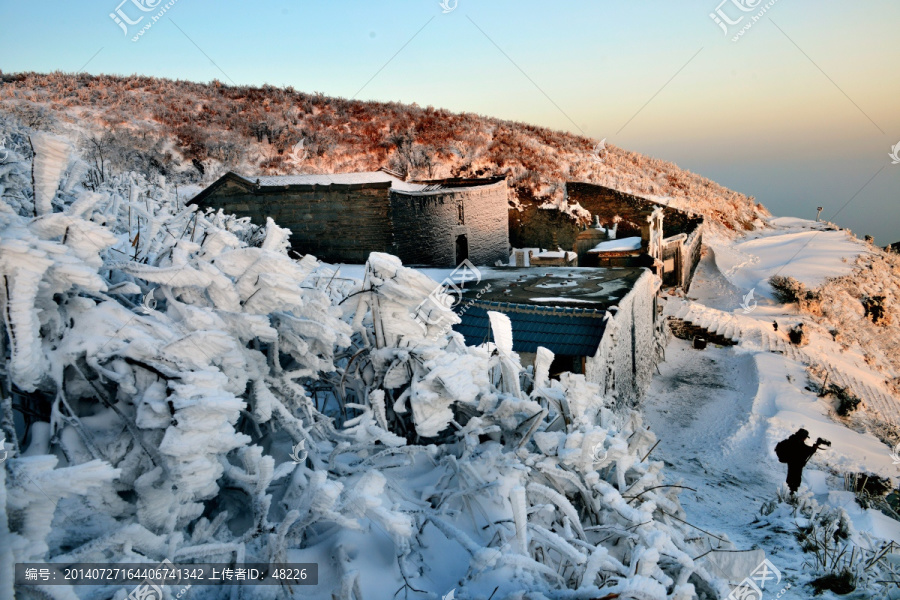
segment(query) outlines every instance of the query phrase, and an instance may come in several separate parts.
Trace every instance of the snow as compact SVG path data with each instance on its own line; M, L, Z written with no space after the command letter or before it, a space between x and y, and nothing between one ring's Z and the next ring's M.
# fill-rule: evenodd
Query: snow
M593 303L602 304L602 302L600 301L581 299L570 298L550 297L536 297L529 299L534 302L547 303L553 303L557 302L562 303Z
M547 251L536 254L535 256L541 258L565 258L568 260L572 260L577 258L577 254L573 252L569 251L564 251L561 249L557 251Z
M386 183L402 182L403 181L383 171L371 171L369 172L360 172L325 174L299 174L283 176L266 176L254 177L243 177L249 181L255 182L258 178L262 186L307 185L355 184Z
M592 252L607 252L640 250L642 241L641 237L628 237L625 238L601 242L589 251Z
M524 264L520 266L531 267L530 257L540 258L553 259L565 258L568 262L577 259L577 254L570 251L565 251L560 248L556 251L544 250L540 248L518 248L514 249L509 259L509 266L516 266L516 252L523 252Z
M524 264L521 266L530 266L530 257L529 253L536 254L540 253L543 250L539 248L519 248L513 249L513 253L510 255L509 262L509 266L516 266L516 252L523 252Z
M35 215L47 214L51 212L51 203L55 197L62 176L68 162L72 146L63 138L42 132L31 135L31 143L35 153L34 168Z
M337 185L357 185L379 183L390 183L392 189L403 192L424 192L437 191L441 189L441 184L422 182L407 182L384 171L369 171L363 172L307 174L301 174L277 176L243 176L246 181L254 183L258 180L262 187L271 187L295 185L318 185L322 186Z
M793 586L780 598L809 598L807 560L794 537L798 524L845 528L860 550L900 536L899 523L861 506L842 487L843 472L861 471L897 477L889 448L869 432L871 421L837 421L830 401L808 390L820 368L863 391L865 416L900 424L883 365L857 345L843 345L809 316L767 300L745 315L739 305L753 283L787 264L782 252L806 245L800 256L812 278L852 268L861 246L842 233L795 221L774 221L773 231L717 246L702 262L688 299L670 298L665 308L737 336L739 345L698 351L673 339L654 378L662 340L652 325L658 279L646 272L606 318L608 332L595 362L599 385L571 372L550 380L551 352L539 348L533 370L522 369L508 317L491 312L492 341L471 348L450 328L459 318L447 308L456 300L446 270L412 270L391 255L372 253L365 265L326 265L309 256L293 261L286 252L287 232L271 220L261 227L228 215L183 206L171 185L117 173L94 191L62 179L61 158L46 173L36 201L29 196L28 161L9 153L0 176L5 201L0 204L0 298L8 357L2 383L43 410L25 436L4 394L0 424L10 454L0 469L0 598L13 597L9 575L15 562L304 561L320 564L320 584L302 592L312 599L388 597L417 588L423 597L500 598L619 598L689 600L705 591L722 598L763 553ZM775 495L785 471L771 452L775 442L801 425L834 442L808 465L800 499L792 506ZM809 326L809 344L798 350L771 330L772 318L786 325L803 319ZM129 592L89 587L55 587L57 598L124 597ZM550 295L570 289L564 268L543 285ZM199 600L221 597L221 589L196 586L190 593ZM270 599L276 590L245 587L241 597Z
M566 197L564 195L551 199L540 205L539 208L545 210L556 210L568 215L574 219L584 221L588 220L591 216L590 212L585 209L578 203L569 203Z
M852 272L855 257L869 250L865 243L852 237L847 231L837 230L828 224L794 218L784 218L770 220L772 228L749 235L743 239L732 242L713 236L707 236L704 241L714 248L717 265L722 274L738 287L749 290L755 288L758 293L771 293L767 279L776 274L794 278L810 287L821 285L829 277L835 277Z
M777 461L773 450L775 443L803 426L812 436L832 440L832 446L816 453L804 471L801 507L815 503L820 511L843 511L851 521L855 543L868 548L866 539L900 541L900 524L874 509L861 509L851 492L843 491L843 473L871 473L897 480L897 471L888 447L863 427L850 428L835 418L831 400L810 391L807 364L827 363L835 377L852 378L860 388L884 390L882 377L857 352L844 350L832 336L805 317L811 342L800 350L792 349L783 332L787 325L803 318L793 306L784 306L763 298L757 308L746 314L740 304L750 288L784 266L801 245L808 245L798 256L804 267L788 263L784 270L812 285L835 272L846 272L849 266L840 259L864 252L864 246L840 231L826 231L823 225L797 219L777 219L774 229L731 244L721 239L713 240L713 250L702 260L690 291L691 301L668 300L666 314L678 314L713 331L730 331L741 341L737 346L694 350L689 342L671 338L662 364L648 391L645 413L650 427L662 440L654 454L669 465L667 481L695 489L681 494L688 521L707 532L730 539L737 549L759 548L783 575L792 586L780 598L805 600L811 593L804 584L812 578L805 555L792 535L798 524L788 505L782 504L760 522L760 507L774 498L785 477L785 466ZM737 561L730 553L724 558L710 556L701 561L715 572L728 571L732 585L749 574L754 558ZM900 425L899 418L882 414L883 418ZM781 323L780 332L773 331L772 319Z

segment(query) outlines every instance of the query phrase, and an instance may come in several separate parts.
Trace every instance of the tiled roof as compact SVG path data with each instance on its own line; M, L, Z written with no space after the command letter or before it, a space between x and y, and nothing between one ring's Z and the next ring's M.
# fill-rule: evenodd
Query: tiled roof
M539 307L572 308L576 307L602 311L608 307L617 305L630 291L638 280L648 270L641 268L520 267L479 267L477 281L468 283L461 293L466 302L471 301L506 303Z
M476 345L492 340L487 310L502 312L510 318L513 331L513 349L517 352L535 352L540 345L559 355L594 356L602 339L606 323L606 311L580 308L565 308L493 302L476 302L469 306L467 302L459 304L462 322L453 328L463 335L468 345Z

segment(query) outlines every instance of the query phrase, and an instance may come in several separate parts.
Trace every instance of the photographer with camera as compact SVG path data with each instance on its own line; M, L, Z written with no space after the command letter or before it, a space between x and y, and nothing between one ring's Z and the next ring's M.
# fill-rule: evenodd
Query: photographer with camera
M787 477L786 482L793 496L801 484L803 468L815 452L822 446L831 446L831 442L820 437L813 446L807 446L806 441L809 437L809 432L802 428L788 438L778 443L775 448L779 461L788 465Z

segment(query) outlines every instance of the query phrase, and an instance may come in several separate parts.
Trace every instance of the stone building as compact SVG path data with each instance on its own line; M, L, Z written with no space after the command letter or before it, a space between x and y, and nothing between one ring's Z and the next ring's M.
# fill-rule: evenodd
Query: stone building
M529 249L527 252L528 259L527 260L528 266L577 266L577 255L575 252L565 251L561 249L555 250L534 251ZM522 251L516 250L515 254L516 266L526 266L524 265L519 265L519 259L518 254Z
M204 208L222 209L226 212L249 217L255 224L265 224L267 216L291 230L292 249L301 254L312 254L325 262L364 263L372 251L395 254L407 265L454 267L466 259L477 265L494 265L498 260L507 262L509 245L507 186L503 177L480 179L453 179L407 182L386 171L335 174L312 174L247 178L230 171L189 202Z
M599 185L579 182L568 182L566 186L567 201L571 204L578 203L593 215L603 232L614 231L614 236L606 236L610 243L604 246L601 237L589 230L576 237L575 250L579 255L579 266L650 266L661 276L663 285L688 289L701 255L703 217L664 205L653 201ZM593 242L596 256L581 258L588 252L586 245ZM632 242L630 246L624 240Z
M455 309L462 321L453 328L463 335L468 345L478 345L491 339L488 311L502 312L511 319L513 338L513 350L518 353L524 366L533 365L538 347L548 348L555 356L550 371L552 375L567 371L584 374L587 380L598 384L605 393L626 404L634 404L649 386L659 356L662 320L658 318L658 302L659 278L646 268L532 268L505 267L480 269L480 282L465 288Z
M618 221L608 229L599 224L599 217L595 216L594 226L585 230L576 237L575 248L578 255L578 265L586 267L648 267L660 272L662 265L662 210L657 208L640 223L640 236L617 237Z

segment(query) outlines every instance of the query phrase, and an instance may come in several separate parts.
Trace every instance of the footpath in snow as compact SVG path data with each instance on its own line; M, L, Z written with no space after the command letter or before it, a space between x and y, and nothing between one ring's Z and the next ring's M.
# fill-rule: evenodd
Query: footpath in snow
M759 521L762 503L774 500L787 471L774 455L774 444L802 426L808 429L813 439L820 436L834 443L814 456L804 472L804 484L820 505L844 508L859 534L900 542L900 524L877 511L860 509L852 493L844 491L843 472L869 472L892 478L895 484L900 466L893 464L888 446L864 431L853 431L834 419L829 401L808 390L807 364L825 362L837 373L869 384L868 391L886 405L883 412L897 411L900 402L878 387L877 377L852 353L843 354L829 336L812 336L812 344L801 349L791 346L784 331L802 318L793 306L780 305L769 297L768 278L777 271L796 277L811 286L820 284L826 276L843 275L865 246L847 238L845 232L824 230L822 225L807 221L777 219L775 229L734 244L713 244L697 271L688 300L669 299L666 314L688 316L692 321L735 340L738 345L694 350L689 342L673 338L645 401L645 422L661 441L653 455L667 464L668 482L696 490L682 490L681 500L698 536L707 539L711 549L720 545L715 536L725 535L738 549L761 549L784 578L772 597L787 583L792 584L779 598L810 598L808 554L802 552L793 531L763 526ZM771 322L782 325L776 333Z

